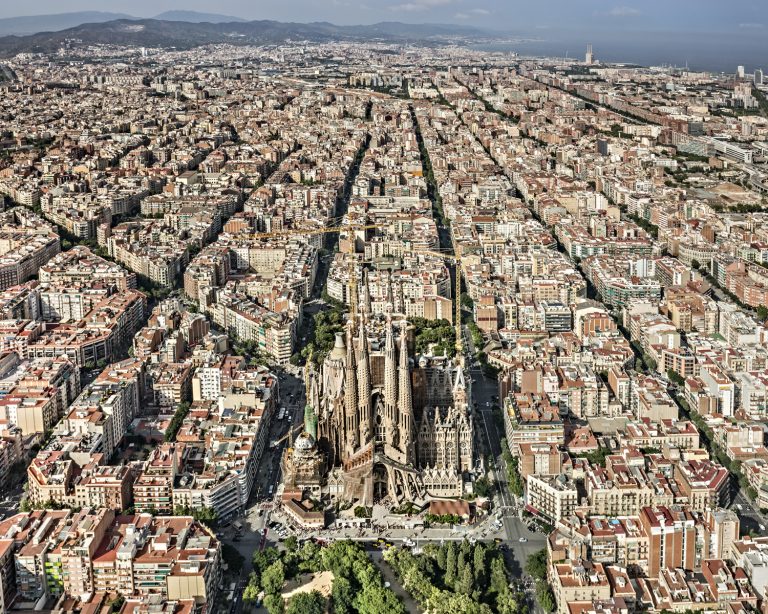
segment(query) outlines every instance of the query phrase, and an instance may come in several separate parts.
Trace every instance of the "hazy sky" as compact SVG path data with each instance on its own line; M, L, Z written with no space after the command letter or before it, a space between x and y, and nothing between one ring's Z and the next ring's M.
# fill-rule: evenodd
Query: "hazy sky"
M329 21L339 24L371 23L384 20L414 22L462 23L514 32L532 28L566 28L586 31L635 30L668 30L682 32L740 31L754 35L763 29L768 37L768 13L765 0L580 0L215 0L129 0L35 0L28 2L0 1L0 17L92 10L123 12L139 17L149 17L167 10L182 9L221 13L251 19L272 19L284 21Z

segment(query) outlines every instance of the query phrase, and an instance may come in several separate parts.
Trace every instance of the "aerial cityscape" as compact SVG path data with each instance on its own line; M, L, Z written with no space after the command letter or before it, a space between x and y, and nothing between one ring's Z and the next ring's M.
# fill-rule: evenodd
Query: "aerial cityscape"
M562 39L553 29L505 25L507 7L448 0L412 0L385 8L403 21L364 19L364 9L335 1L322 10L304 0L285 0L306 15L260 14L257 3L179 4L138 2L109 14L94 2L40 2L37 16L0 9L0 611L63 614L670 614L768 614L768 76L768 54L752 2L735 0L734 30L677 54L675 32L686 24L676 4L669 31L652 29L660 3L584 1L585 17ZM726 11L698 1L686 37L716 26ZM555 27L567 28L571 2L552 0L564 10ZM641 30L657 48L633 54ZM520 17L543 19L528 3L520 3Z

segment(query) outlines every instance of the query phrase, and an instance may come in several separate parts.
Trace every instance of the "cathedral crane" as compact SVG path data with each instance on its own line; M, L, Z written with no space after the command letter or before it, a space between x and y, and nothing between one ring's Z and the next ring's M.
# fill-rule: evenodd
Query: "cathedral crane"
M290 438L290 443L289 447L292 447L293 443L293 439L297 433L301 432L304 427L304 423L302 421L300 424L295 426L291 426L286 434L272 442L276 448L278 446L284 441Z

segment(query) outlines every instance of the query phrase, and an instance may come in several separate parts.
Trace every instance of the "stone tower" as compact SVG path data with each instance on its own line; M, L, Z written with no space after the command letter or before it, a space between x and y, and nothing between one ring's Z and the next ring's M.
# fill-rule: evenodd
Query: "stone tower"
M372 438L371 395L372 390L371 385L370 360L367 339L365 331L365 322L361 321L359 328L359 347L360 357L358 363L357 377L358 381L357 395L358 407L359 443L363 445L369 442Z
M401 462L411 465L414 461L414 439L412 394L406 328L402 327L400 338L400 357L398 371L398 427L400 450L403 454Z
M398 421L398 390L397 359L392 322L388 318L386 329L384 357L385 361L384 372L384 416L377 416L377 428L383 430L383 438L377 436L377 441L398 448L398 433L397 429Z
M349 458L359 446L360 441L357 384L358 386L355 355L353 342L352 325L351 321L347 329L347 333L344 393L345 436L344 457Z

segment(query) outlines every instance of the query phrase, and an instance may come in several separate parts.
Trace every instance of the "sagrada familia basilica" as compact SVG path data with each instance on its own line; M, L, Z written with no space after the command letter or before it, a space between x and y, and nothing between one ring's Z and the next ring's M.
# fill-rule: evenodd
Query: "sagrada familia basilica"
M465 493L465 484L473 467L473 424L470 381L461 361L423 356L414 364L409 349L412 333L405 320L394 323L390 317L370 317L365 312L358 318L354 312L348 320L345 333L338 333L333 347L318 370L307 369L307 402L303 431L286 451L283 460L284 484L315 494L327 494L341 501L356 501L363 506L378 502L422 502L432 498L459 497Z

